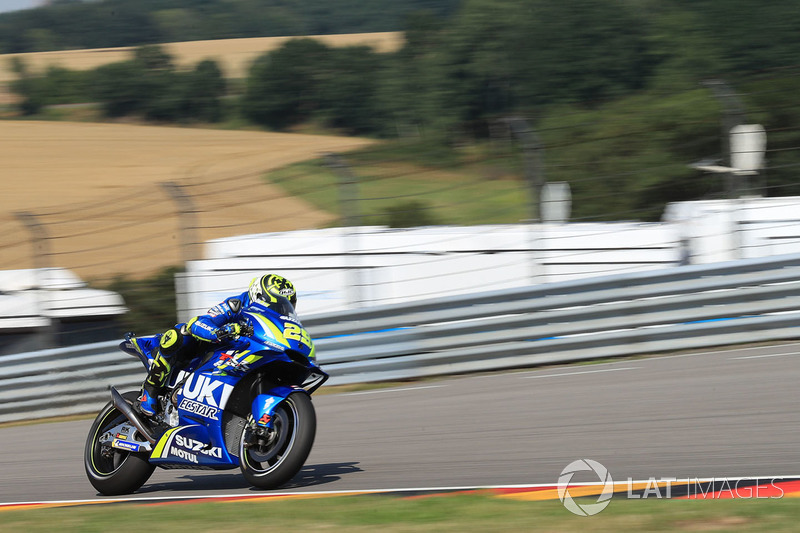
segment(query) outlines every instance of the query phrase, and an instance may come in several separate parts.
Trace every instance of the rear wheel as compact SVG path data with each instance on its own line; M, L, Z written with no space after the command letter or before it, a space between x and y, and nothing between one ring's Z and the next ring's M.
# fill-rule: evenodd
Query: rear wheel
M273 415L273 427L269 429L255 426L251 417L243 432L240 447L240 467L246 480L254 486L266 489L279 487L297 474L305 462L313 445L316 429L316 420L315 413L310 397L304 393L293 393L277 406Z
M133 492L142 486L150 477L155 467L148 463L148 453L134 453L116 449L111 447L107 439L102 439L111 429L126 421L126 417L110 401L96 418L89 432L85 447L84 458L85 469L90 482L99 492L105 495L119 495ZM121 395L128 401L133 402L138 397L138 392L128 392Z

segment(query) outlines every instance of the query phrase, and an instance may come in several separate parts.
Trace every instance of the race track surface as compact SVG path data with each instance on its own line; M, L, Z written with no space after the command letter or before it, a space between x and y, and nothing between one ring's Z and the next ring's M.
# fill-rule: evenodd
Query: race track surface
M563 468L576 459L589 458L604 464L617 482L627 479L774 476L800 475L800 392L800 343L624 360L611 363L557 367L411 383L387 389L315 396L318 419L317 441L303 471L280 492L455 487L556 483ZM0 428L0 503L94 499L98 496L83 472L82 449L91 420ZM159 469L135 497L193 496L264 493L248 487L237 470L214 472Z

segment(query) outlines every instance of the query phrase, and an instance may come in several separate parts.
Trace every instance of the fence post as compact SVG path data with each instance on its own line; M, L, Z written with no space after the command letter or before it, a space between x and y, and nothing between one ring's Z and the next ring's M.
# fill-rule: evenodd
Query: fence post
M345 235L346 265L348 280L348 305L353 308L361 307L363 304L360 263L358 255L358 226L360 225L358 203L358 180L351 170L337 154L329 153L325 155L326 164L336 173L339 184L339 199L342 224L345 228Z
M165 190L176 204L178 208L179 222L179 236L181 251L181 261L184 265L188 262L197 258L196 247L198 243L196 236L196 213L198 212L190 195L186 194L184 187L173 181L168 182L163 182L160 184Z
M50 254L49 241L49 237L43 225L33 213L25 211L26 212L16 212L15 215L30 233L33 252L33 264L34 268L39 269L49 268Z
M723 165L728 167L732 166L730 143L731 130L735 127L744 123L746 117L744 105L733 89L724 80L715 79L704 81L701 85L710 89L723 107L723 115L721 121L721 145ZM724 176L726 197L735 199L739 196L741 187L740 180L746 179L728 171Z
M516 117L507 119L511 130L521 143L524 155L524 173L530 189L530 199L531 219L534 224L540 222L541 216L541 210L542 190L545 184L545 175L542 162L543 147L536 133L525 119Z
M530 244L532 257L531 270L531 279L533 283L543 281L539 279L544 276L543 268L537 261L538 236L535 229L537 224L541 222L542 193L545 183L545 175L542 162L543 146L536 133L525 119L517 117L513 117L506 120L512 132L518 139L522 145L524 157L524 174L529 187L531 220Z
M33 265L35 272L37 286L36 291L38 308L37 312L47 319L47 325L39 332L40 345L41 349L52 348L56 346L57 328L54 319L46 315L46 311L49 310L49 299L46 295L46 291L43 280L46 272L50 267L50 259L51 253L48 234L44 226L33 213L26 211L13 213L30 233L33 252Z

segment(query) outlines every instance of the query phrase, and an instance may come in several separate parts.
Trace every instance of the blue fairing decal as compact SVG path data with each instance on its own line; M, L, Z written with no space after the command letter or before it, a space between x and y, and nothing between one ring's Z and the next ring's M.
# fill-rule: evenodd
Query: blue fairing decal
M297 391L301 391L304 389L283 386L271 389L267 394L258 394L252 403L251 411L253 418L258 426L267 427L272 427L272 417L276 407L292 393Z

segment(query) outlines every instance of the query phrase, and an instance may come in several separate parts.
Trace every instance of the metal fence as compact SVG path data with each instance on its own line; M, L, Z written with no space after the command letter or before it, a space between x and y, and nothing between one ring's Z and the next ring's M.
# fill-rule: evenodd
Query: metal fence
M331 384L399 380L467 372L497 370L760 341L777 341L800 337L800 254L604 277L362 309L308 317L303 322L316 341L319 363L332 375ZM137 387L145 375L139 361L116 350L116 341L2 357L5 370L0 381L0 422L91 412L107 401L110 384L122 389Z

